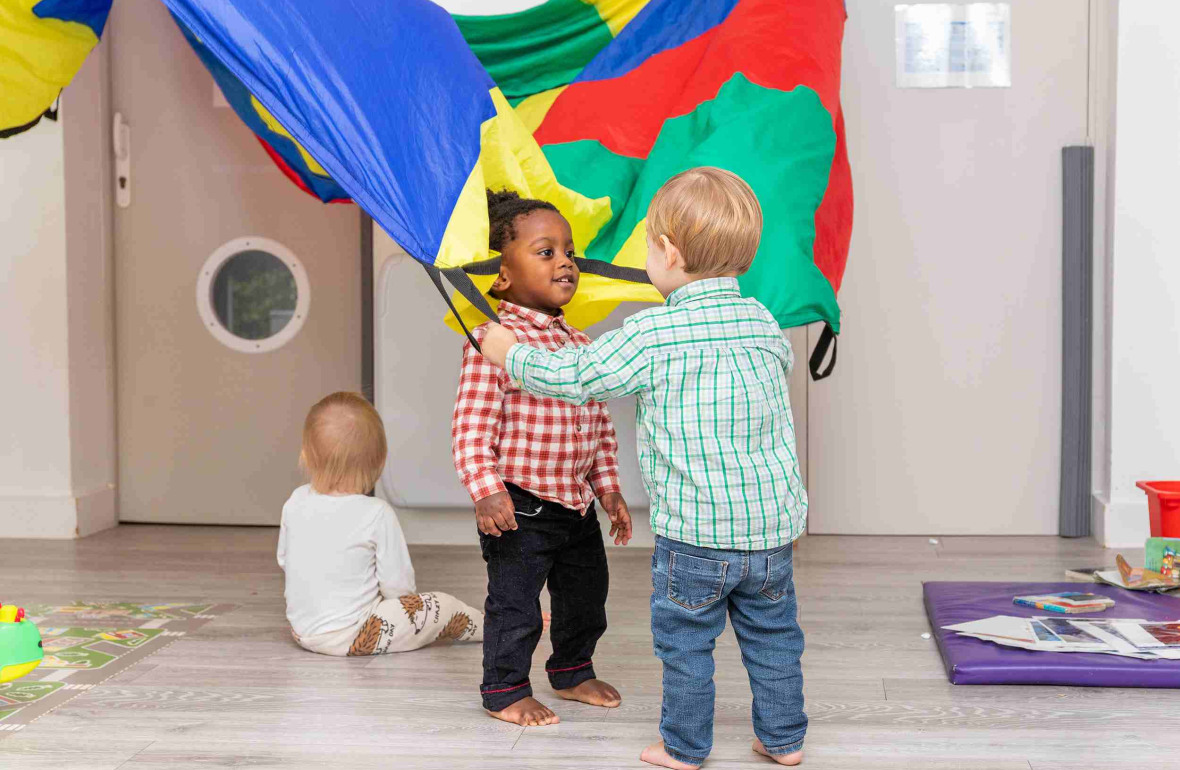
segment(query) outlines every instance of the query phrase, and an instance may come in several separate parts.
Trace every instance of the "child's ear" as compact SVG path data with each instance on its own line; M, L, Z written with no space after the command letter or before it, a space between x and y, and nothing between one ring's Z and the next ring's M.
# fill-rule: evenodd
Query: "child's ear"
M684 262L683 257L678 248L670 241L666 235L660 235L661 244L664 250L665 260L665 269L669 271L684 267Z
M502 265L496 279L491 286L491 290L498 293L501 293L509 289L511 282L510 277Z

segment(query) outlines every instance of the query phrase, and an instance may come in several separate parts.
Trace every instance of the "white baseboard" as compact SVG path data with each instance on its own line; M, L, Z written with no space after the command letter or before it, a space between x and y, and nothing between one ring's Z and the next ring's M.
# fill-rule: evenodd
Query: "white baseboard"
M0 494L0 539L72 539L89 535L116 525L117 519L114 489L105 487L79 496L68 494Z
M472 510L423 509L397 509L399 521L409 544L424 545L477 545L479 541ZM628 547L654 547L654 537L650 527L648 509L633 509L632 513L633 525L633 537ZM609 522L600 510L599 519L603 529L604 539L608 547L615 547L606 535L609 530Z
M1150 532L1147 509L1146 499L1111 501L1106 494L1094 494L1092 502L1092 534L1101 546L1108 548L1142 548Z
M0 498L0 538L71 539L77 537L77 500L71 495L5 495Z
M85 537L110 528L117 526L118 522L116 491L113 486L105 486L90 493L77 497L77 537Z

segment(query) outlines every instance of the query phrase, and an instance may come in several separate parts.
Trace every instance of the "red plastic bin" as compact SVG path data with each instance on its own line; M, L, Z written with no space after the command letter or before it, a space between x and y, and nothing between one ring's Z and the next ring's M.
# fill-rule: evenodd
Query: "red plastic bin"
M1140 481L1135 485L1144 491L1148 496L1151 537L1165 537L1180 538L1180 481Z

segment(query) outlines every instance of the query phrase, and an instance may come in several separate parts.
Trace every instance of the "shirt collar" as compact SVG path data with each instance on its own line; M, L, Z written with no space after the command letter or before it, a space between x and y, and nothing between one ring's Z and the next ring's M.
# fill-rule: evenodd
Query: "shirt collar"
M506 301L501 301L497 310L498 314L506 314L514 316L539 329L547 329L556 322L560 328L568 329L568 325L563 314L552 316L544 312L525 307Z
M670 306L677 306L706 299L725 296L740 297L740 289L738 279L730 276L697 280L689 283L677 289L668 296L666 303Z

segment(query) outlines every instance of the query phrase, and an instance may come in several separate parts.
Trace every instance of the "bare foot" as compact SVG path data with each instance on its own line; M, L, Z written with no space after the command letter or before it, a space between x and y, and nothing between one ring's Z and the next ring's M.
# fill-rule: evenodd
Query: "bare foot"
M695 770L701 766L684 763L671 757L666 751L662 740L645 748L641 754L640 759L645 762L657 766L669 768L672 770Z
M600 680L590 679L583 682L572 688L554 691L563 699L577 701L591 705L612 708L618 707L621 703L621 696L614 687Z
M800 750L784 755L773 755L768 752L763 744L759 739L756 738L752 746L753 751L771 759L779 765L790 766L795 766L800 764L803 759L803 752Z
M524 726L545 726L559 723L560 719L553 711L532 697L527 697L515 702L499 712L487 711L492 716L500 720Z

